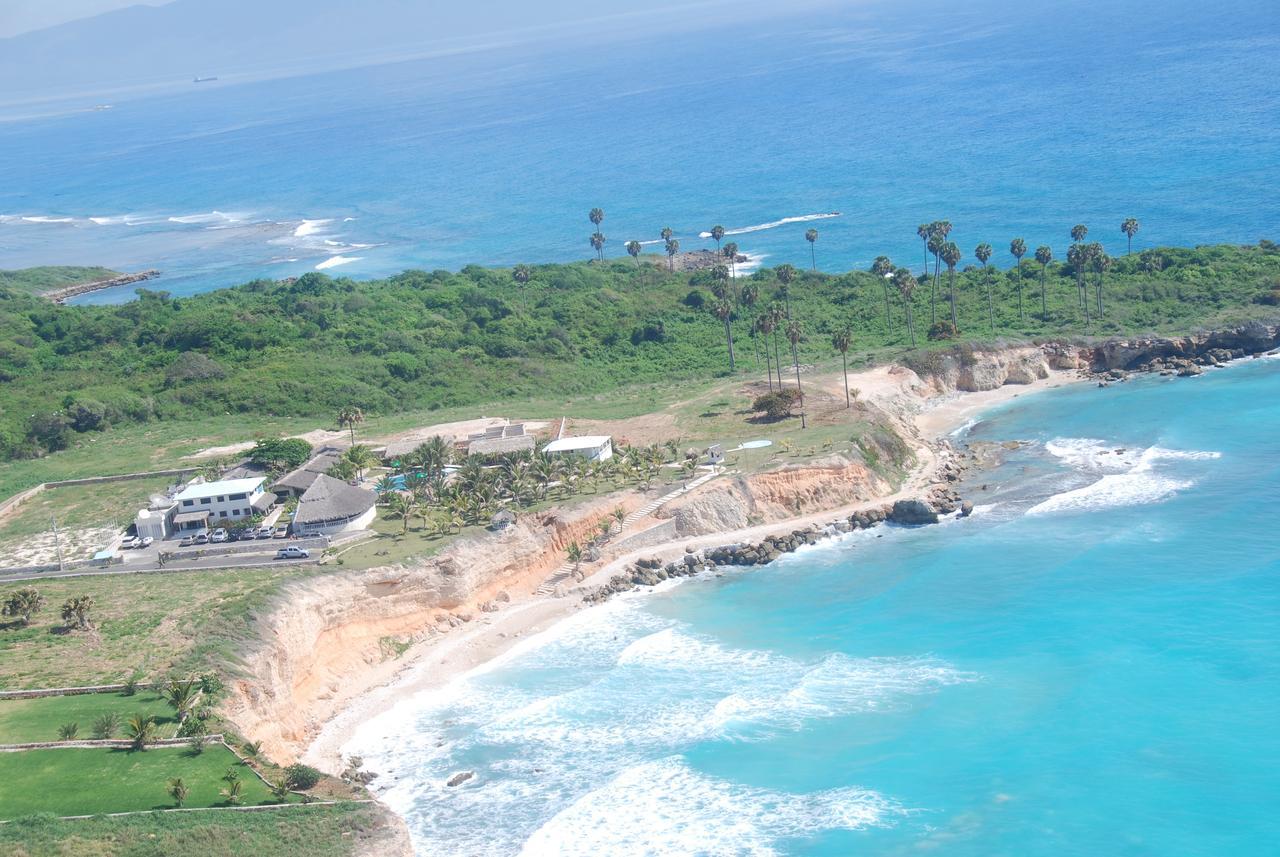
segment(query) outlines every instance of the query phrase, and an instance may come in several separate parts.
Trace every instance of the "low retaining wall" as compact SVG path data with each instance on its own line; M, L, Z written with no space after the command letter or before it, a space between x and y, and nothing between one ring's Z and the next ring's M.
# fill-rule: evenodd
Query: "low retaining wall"
M121 692L127 689L128 685L124 684L105 684L107 685L37 689L28 689L0 691L0 700L49 697L58 696ZM164 686L166 682L159 682L147 681L134 683L133 687L139 690L152 690ZM191 676L188 681L199 677Z
M17 508L23 503L45 490L53 488L106 483L164 476L178 476L197 471L196 466L163 470L55 481L41 483L13 495L0 503L0 519Z
M35 742L0 745L0 752L13 752L43 749L77 749L107 748L126 749L133 747L133 742L127 739L79 739L67 741ZM147 748L181 746L190 746L195 737L182 738L158 739L148 742ZM227 746L221 734L199 736L200 741L205 744L220 743Z

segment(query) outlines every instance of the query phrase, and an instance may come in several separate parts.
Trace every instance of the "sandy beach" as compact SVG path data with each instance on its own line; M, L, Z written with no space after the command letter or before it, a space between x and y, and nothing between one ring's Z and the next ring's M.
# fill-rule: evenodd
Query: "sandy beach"
M937 395L920 385L915 374L893 367L879 367L849 376L866 400L899 416L916 437L917 466L895 493L884 497L752 527L666 542L612 558L583 581L582 588L600 584L640 557L656 557L669 562L687 552L731 543L757 541L767 536L831 522L867 508L918 495L932 481L946 447L936 443L984 411L1010 400L1081 381L1074 371L1058 371L1030 384L1008 384L991 390ZM563 597L530 595L515 598L500 612L479 614L463 628L417 643L401 659L369 667L378 673L375 687L355 699L324 725L301 758L308 763L334 773L342 769L343 750L361 726L408 697L437 688L497 658L515 646L581 610L591 609L574 595Z

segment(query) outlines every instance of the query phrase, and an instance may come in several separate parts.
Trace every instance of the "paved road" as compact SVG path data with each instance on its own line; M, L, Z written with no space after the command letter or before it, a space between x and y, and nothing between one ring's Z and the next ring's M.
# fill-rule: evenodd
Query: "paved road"
M309 565L319 563L320 551L312 551L311 558L299 559L275 559L273 554L228 555L188 560L171 560L162 568L156 562L129 562L108 568L78 568L62 571L5 573L0 569L0 583L5 583L63 577L105 576L131 574L176 573L189 571L277 566Z

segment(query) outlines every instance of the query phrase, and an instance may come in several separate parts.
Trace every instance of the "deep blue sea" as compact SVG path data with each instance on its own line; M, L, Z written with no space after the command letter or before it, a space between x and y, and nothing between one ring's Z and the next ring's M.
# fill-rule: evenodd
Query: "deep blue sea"
M1273 0L1170 0L1162 3L875 0L748 26L736 24L727 5L723 28L667 38L550 44L262 82L193 84L178 94L20 108L0 115L0 269L39 264L99 264L123 270L162 269L152 287L184 295L249 280L313 271L367 278L404 270L588 258L588 208L601 206L612 256L630 239L656 241L660 228L671 226L685 249L712 245L699 234L719 222L756 262L809 264L806 228L819 228L815 262L829 272L865 266L879 253L923 264L916 224L946 217L967 256L980 240L993 243L1005 265L1009 238L1049 244L1063 257L1071 225L1083 221L1115 253L1124 247L1118 224L1129 215L1142 220L1136 247L1277 238L1280 201L1272 186L1280 165L1280 19ZM128 300L130 287L83 298L95 302Z
M979 503L973 517L924 528L880 528L803 550L767 567L730 572L614 599L523 643L497 663L402 704L364 726L349 750L362 752L389 804L405 815L421 855L860 855L1270 857L1280 841L1280 543L1274 517L1280 482L1280 359L1251 361L1190 380L1148 378L1105 389L1081 385L1026 397L986 414L959 441L1020 441L999 468L974 475L965 492ZM444 780L462 769L476 771L475 781L450 790Z

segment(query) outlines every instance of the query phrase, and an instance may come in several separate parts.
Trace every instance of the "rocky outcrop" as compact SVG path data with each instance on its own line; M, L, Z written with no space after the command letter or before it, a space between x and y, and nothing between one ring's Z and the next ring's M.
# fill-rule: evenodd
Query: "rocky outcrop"
M42 293L44 297L60 304L73 297L97 291L144 281L160 275L160 270L149 269L141 272L124 274L100 280L67 286Z
M678 537L686 537L742 529L755 524L780 521L810 512L834 509L887 494L893 488L862 461L854 461L840 455L830 455L802 465L789 465L772 471L713 482L704 489L671 504L658 515L674 519Z
M903 499L895 502L888 515L888 520L894 523L912 526L938 523L939 518L938 510L926 500L916 499Z
M925 374L926 380L932 383L939 392L974 392L992 390L1008 384L1029 384L1049 376L1050 365L1045 353L1040 347L1025 346L988 350L979 350L967 347L958 348L952 352L937 354L934 358L934 363Z
M1265 352L1280 346L1280 325L1255 321L1224 330L1173 338L1153 337L1114 339L1094 346L1089 355L1088 368L1095 373L1114 371L1160 371L1166 369L1178 370L1188 365L1217 365L1229 360Z

